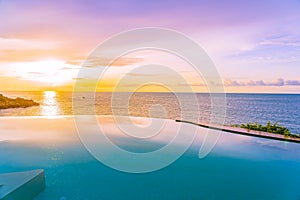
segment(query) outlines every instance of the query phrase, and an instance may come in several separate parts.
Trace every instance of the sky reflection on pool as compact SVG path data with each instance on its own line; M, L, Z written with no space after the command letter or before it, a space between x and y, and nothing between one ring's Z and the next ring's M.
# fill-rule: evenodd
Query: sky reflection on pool
M255 138L227 133L223 133L213 151L203 159L198 159L198 152L204 137L204 128L199 128L197 136L193 144L181 158L166 168L151 173L141 174L130 174L117 171L107 167L92 157L81 143L75 129L73 117L68 117L48 119L41 117L20 117L16 118L0 118L0 173L27 170L41 168L45 170L47 188L37 198L38 200L69 199L192 199L300 199L300 148L299 144ZM99 119L105 130L113 132L114 141L123 148L138 152L144 147L118 134L113 125L114 121L107 116ZM166 135L144 143L148 149L159 147L170 139L170 135ZM167 131L172 134L181 124L167 119L166 124L172 126ZM143 123L143 118L136 118L139 124ZM86 121L87 131L90 131L90 124ZM149 123L146 119L144 123Z

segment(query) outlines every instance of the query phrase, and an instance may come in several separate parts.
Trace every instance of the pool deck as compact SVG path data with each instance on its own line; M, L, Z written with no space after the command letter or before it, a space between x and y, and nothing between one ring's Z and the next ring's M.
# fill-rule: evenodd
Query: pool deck
M271 133L260 131L251 130L237 127L224 126L220 125L204 123L197 123L185 120L176 119L175 121L178 122L186 123L191 124L205 128L213 129L214 130L218 130L235 134L250 136L255 137L270 139L276 140L289 142L300 143L300 139L298 138L287 137L285 136L284 135Z

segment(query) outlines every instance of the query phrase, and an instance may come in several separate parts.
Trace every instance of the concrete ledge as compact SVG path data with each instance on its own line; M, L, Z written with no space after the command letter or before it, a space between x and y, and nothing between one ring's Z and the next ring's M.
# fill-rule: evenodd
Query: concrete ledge
M231 127L213 124L213 125L205 123L198 123L192 122L185 120L176 119L175 122L179 122L186 123L194 125L205 128L227 132L235 134L250 136L268 139L270 139L288 142L300 143L300 139L298 138L285 137L284 135L272 133L267 132L250 130L242 128L236 127Z
M31 200L42 191L45 187L45 183L44 170L32 170L34 171L16 172L14 173L0 174L0 200Z

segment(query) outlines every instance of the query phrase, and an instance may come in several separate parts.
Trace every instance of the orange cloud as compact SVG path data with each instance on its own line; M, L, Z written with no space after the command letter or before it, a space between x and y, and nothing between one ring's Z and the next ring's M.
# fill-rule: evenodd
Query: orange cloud
M97 57L93 57L95 58L89 58L83 63L84 67L88 67L92 68L102 66L119 67L127 66L142 62L144 60L143 58L125 57L118 58L114 60L113 58Z

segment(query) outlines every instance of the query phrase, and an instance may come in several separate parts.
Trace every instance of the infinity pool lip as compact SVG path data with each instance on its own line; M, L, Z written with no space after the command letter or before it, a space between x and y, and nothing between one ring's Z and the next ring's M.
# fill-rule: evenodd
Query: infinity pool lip
M57 144L69 144L71 145L78 142L77 134L75 122L75 116L71 115L63 115L54 117L44 116L19 116L0 117L0 142L18 141L28 143L44 144L50 142L54 142ZM117 131L111 131L112 127L115 126L114 117L131 119L135 125L137 125L141 127L148 124L151 118L141 117L116 116L108 115L99 115L95 116L87 115L81 115L86 118L86 126L88 131L90 127L89 118L96 117L98 121L98 125L106 131L108 135L119 137L124 139L125 134L120 135ZM169 134L161 134L165 137L155 137L150 140L152 142L157 142L170 141L174 135L173 134L181 125L181 124L169 119L156 119L154 120L164 120L169 126L166 131ZM256 137L251 137L240 134L235 134L235 137L230 137L230 143L239 143L252 140ZM205 127L198 126L197 131L197 137L201 137L201 141L209 129ZM225 130L213 130L221 132L222 141L226 140L231 134L224 134ZM264 142L280 142L282 141L271 140L269 139ZM186 126L193 126L192 124L186 124ZM229 135L227 138L226 135Z
M214 124L202 123L197 123L185 120L176 119L175 122L179 122L191 124L201 127L215 130L237 134L242 135L256 137L268 139L283 141L288 142L300 143L300 139L298 138L285 137L284 135L271 133L267 132L250 130L242 128L237 127L233 127L218 125Z

